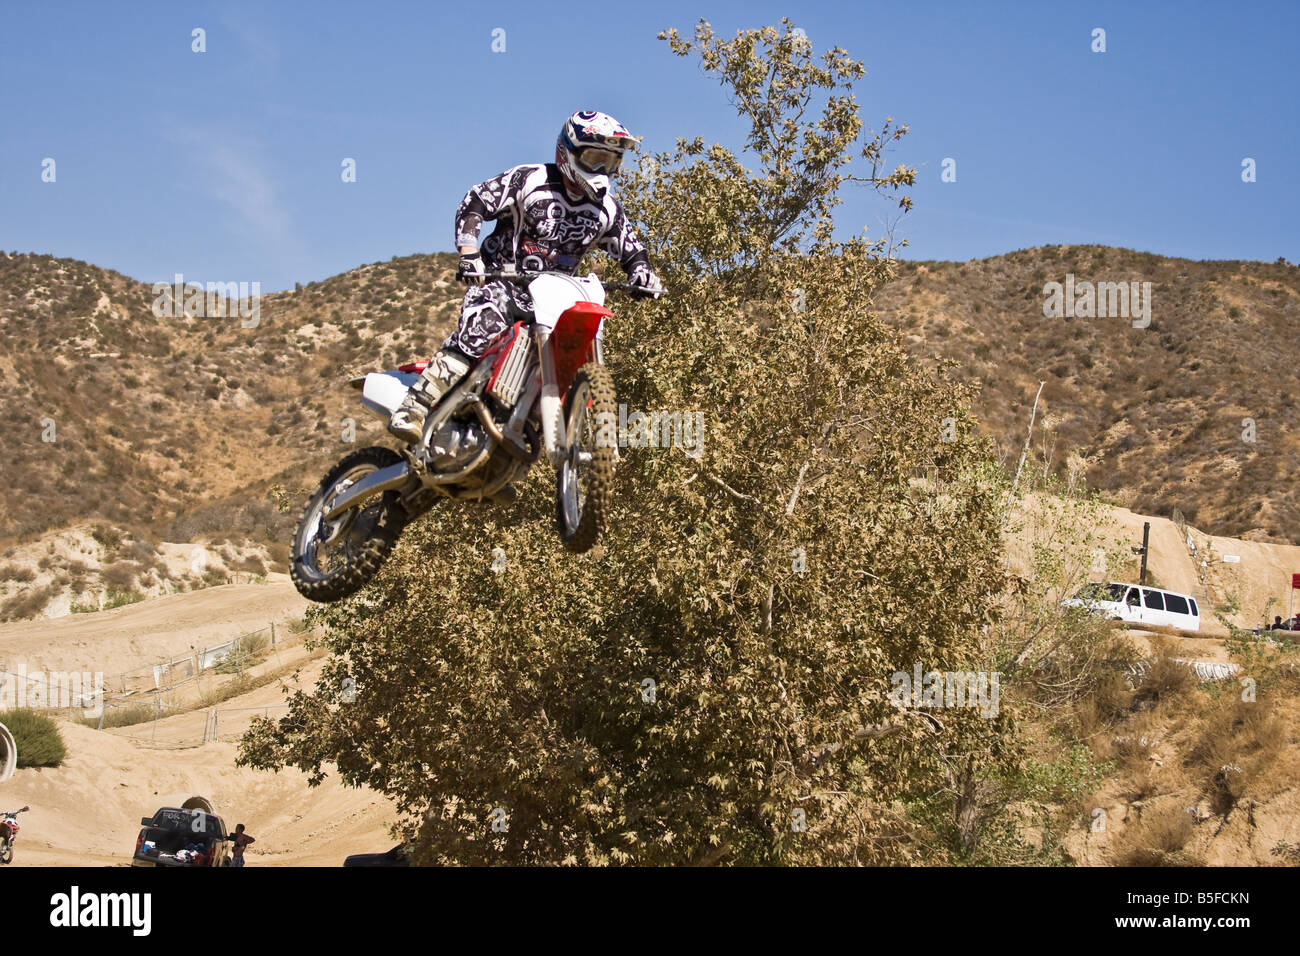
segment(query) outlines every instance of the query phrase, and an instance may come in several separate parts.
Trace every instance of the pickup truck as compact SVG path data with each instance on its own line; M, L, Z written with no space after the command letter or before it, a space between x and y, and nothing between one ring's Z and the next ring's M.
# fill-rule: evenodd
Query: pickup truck
M225 865L229 850L227 829L221 817L215 814L210 803L201 796L189 799L180 807L161 807L152 816L142 818L131 866L148 867L213 867Z

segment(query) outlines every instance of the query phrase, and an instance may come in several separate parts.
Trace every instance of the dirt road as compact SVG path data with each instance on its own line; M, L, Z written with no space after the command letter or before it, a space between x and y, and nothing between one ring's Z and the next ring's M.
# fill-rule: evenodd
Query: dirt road
M30 670L116 673L179 657L204 647L222 644L240 635L301 616L309 605L294 589L286 575L274 575L267 583L227 585L174 594L106 611L0 624L0 667L15 669L21 662Z

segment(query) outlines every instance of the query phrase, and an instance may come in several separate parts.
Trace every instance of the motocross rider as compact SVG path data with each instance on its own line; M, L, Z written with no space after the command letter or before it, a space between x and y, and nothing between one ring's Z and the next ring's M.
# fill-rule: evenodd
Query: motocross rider
M426 415L442 394L466 373L494 339L511 325L511 307L531 314L531 297L523 284L497 280L485 282L485 273L510 269L525 273L557 271L572 275L587 252L594 246L618 260L640 297L658 297L662 285L650 267L646 250L609 187L626 151L639 142L621 123L599 111L578 111L566 120L557 139L555 163L520 165L470 189L458 209L455 222L456 242L461 257L456 278L469 286L462 303L458 328L446 339L390 419L389 430L404 441L419 443ZM496 228L479 247L479 231L484 220L495 220Z

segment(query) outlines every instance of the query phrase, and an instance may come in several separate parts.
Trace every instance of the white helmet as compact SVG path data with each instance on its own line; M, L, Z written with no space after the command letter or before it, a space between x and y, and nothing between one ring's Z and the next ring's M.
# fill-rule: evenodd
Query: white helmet
M609 188L611 176L619 169L625 149L634 147L641 138L632 136L624 126L609 115L594 111L578 111L567 119L557 139L556 162L570 189L597 202L602 202Z

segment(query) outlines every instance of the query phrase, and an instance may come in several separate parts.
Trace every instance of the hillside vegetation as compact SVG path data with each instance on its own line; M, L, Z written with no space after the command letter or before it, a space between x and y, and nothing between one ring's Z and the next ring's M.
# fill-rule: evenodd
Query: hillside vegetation
M974 409L1012 469L1019 457L1039 381L1045 382L1038 412L1035 448L1058 474L1074 469L1113 503L1144 513L1170 517L1175 509L1208 533L1295 543L1300 530L1300 486L1293 477L1300 450L1300 347L1300 268L1281 262L1191 261L1102 246L1048 246L970 262L908 262L877 300L883 316L906 333L913 355L938 355L960 362L959 376L982 387ZM1064 282L1068 273L1080 281L1151 282L1150 326L1136 329L1126 318L1046 318L1043 313L1045 283ZM1255 422L1254 442L1246 440L1247 417Z

